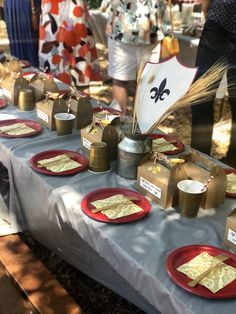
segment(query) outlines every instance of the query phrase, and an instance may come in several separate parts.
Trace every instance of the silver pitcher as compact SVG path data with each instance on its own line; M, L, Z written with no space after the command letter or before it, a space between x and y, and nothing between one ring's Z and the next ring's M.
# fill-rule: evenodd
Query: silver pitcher
M133 134L125 132L123 138L118 145L118 163L117 174L124 178L131 179L137 179L137 170L140 162L151 150L152 145L151 140L146 134Z

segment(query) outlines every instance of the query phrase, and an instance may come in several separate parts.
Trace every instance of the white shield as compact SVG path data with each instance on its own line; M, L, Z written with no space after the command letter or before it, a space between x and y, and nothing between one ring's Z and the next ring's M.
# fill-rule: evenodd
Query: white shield
M174 57L162 63L152 63L148 62L145 66L141 77L135 101L135 109L137 117L137 120L141 133L147 133L151 128L153 126L158 123L168 110L187 92L197 72L197 68L188 68L179 63L176 57Z

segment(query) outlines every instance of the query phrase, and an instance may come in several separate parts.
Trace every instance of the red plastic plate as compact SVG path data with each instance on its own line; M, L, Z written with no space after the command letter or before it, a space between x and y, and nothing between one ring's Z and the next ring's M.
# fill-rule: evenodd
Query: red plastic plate
M236 176L236 169L232 169L229 168L225 169L224 170L226 174L226 175L232 173L234 173ZM230 193L226 192L226 196L227 196L235 198L236 197L236 193Z
M116 224L117 223L127 223L131 222L136 221L145 217L149 212L151 207L150 203L144 196L137 192L128 189L120 188L106 188L97 190L91 192L84 196L81 203L81 207L84 213L88 216L93 219L101 222L112 223ZM131 196L137 198L137 201L132 201L137 205L143 209L143 211L124 217L116 219L110 219L106 216L100 212L94 213L90 210L95 208L91 203L92 202L112 196L116 194L122 194L126 196Z
M176 150L163 152L163 154L170 155L174 155L182 152L185 148L184 144L179 140L175 138L165 134L149 134L149 137L152 139L156 139L163 138L167 141L174 141L176 142L172 144L178 148Z
M78 173L86 169L88 165L88 160L83 156L77 152L72 151L68 150L49 150L51 151L47 151L41 152L33 156L29 161L31 167L36 171L47 175L54 176L64 176L73 175ZM38 167L38 161L42 160L43 159L52 158L62 154L70 154L71 159L80 163L81 167L61 172L52 172L45 168Z
M0 99L0 109L2 109L6 107L7 105L7 100L5 99Z
M21 135L9 135L4 133L0 133L0 137L11 138L18 138L29 137L37 134L41 132L42 128L40 123L30 120L14 119L10 119L8 120L4 120L0 121L0 126L6 126L18 123L25 123L25 124L35 130L30 133L29 133Z
M32 71L26 71L22 73L23 76L34 75L38 72Z
M236 255L230 252L220 248L212 246L206 245L191 245L187 246L181 247L169 254L166 263L166 268L168 273L170 277L177 285L191 293L205 298L221 299L234 298L236 297L236 279L228 285L223 288L216 293L212 292L203 286L198 284L194 287L188 286L188 282L192 280L184 274L178 271L177 268L183 264L189 261L195 257L203 252L206 252L211 255L214 256L221 254L229 256L231 258L223 262L229 265L236 268Z

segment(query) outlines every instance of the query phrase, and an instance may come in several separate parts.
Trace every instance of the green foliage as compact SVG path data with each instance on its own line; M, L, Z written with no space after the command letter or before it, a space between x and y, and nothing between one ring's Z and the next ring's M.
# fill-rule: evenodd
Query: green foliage
M88 0L86 1L88 8L93 9L99 8L101 4L102 0Z

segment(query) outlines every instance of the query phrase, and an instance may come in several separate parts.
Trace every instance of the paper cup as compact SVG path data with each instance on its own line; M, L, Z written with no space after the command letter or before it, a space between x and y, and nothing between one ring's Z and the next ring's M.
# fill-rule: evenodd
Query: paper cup
M206 186L202 183L198 181L192 180L182 180L184 181L180 181L177 185L179 193L179 204L180 212L181 216L189 218L193 218L197 216L203 197L204 194L206 190Z
M33 91L30 89L22 89L21 91L20 89L19 96L18 105L18 109L24 111L33 111L35 109L35 105Z
M54 115L56 127L56 131L58 136L71 134L73 129L73 125L75 117L75 115L73 114L62 113L58 113Z
M110 165L108 155L107 144L104 142L96 142L91 144L89 156L89 169L94 172L104 172L109 170L110 169Z

